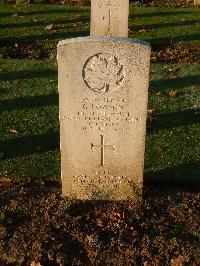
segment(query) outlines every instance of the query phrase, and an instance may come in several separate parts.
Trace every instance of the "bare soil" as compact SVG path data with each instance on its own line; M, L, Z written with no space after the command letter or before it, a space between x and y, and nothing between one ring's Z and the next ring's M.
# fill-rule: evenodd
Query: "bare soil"
M152 62L165 63L182 63L189 64L198 63L200 59L200 45L187 45L177 44L173 46L161 47L152 47L151 58ZM4 50L0 58L7 59L16 59L20 60L22 59L31 60L35 60L56 59L56 43L50 43L49 46L45 46L37 44L33 45L34 44L17 44L11 45Z
M144 185L144 200L141 206L135 206L132 201L120 202L68 201L61 197L60 183L54 182L14 182L1 182L0 192L1 196L0 230L1 244L1 265L138 265L170 265L174 266L189 265L200 265L199 236L199 220L200 194L197 188L187 192L179 189L155 187L148 185Z
M164 48L154 47L153 47L151 55L151 58L152 62L167 63L173 63L192 64L197 63L199 62L200 54L200 46L198 45L185 46L180 44L178 44L174 46L169 46Z

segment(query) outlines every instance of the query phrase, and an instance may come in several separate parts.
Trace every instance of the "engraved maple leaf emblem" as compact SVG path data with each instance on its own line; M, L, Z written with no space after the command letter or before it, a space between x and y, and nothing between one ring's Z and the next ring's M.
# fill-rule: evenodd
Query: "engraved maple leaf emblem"
M116 56L114 56L107 54L101 54L101 53L93 56L87 61L84 67L83 74L83 78L85 82L88 87L96 92L112 92L119 88L120 85L124 79L124 67L119 61Z

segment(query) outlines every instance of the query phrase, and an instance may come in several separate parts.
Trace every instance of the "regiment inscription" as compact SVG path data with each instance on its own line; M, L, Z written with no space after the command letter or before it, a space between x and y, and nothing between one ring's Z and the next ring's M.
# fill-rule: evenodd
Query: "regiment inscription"
M107 98L96 98L88 99L90 98L86 98L82 99L81 98L79 111L77 111L74 115L70 117L66 115L62 117L63 120L70 121L72 120L79 121L80 129L81 127L84 131L88 131L95 130L100 131L111 130L124 132L129 123L137 122L141 122L143 118L136 116L131 118L128 108L129 104L127 99Z

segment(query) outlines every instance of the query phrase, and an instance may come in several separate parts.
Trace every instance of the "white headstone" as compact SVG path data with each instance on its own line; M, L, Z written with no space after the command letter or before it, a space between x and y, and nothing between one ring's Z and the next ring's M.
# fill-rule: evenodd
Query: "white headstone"
M91 22L90 35L93 36L102 36L123 37L128 37L128 26L129 4L129 0L91 0Z
M194 0L194 5L196 6L200 6L200 0Z
M63 196L73 197L81 199L119 200L134 199L137 191L141 190L143 179L145 136L149 76L150 54L150 46L146 43L123 38L95 37L86 37L60 41L58 47L59 98L60 116L61 144L62 186Z

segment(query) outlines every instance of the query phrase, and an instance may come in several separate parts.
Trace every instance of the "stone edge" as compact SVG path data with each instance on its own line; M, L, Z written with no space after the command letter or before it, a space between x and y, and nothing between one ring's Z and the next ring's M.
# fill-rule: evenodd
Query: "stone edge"
M112 37L100 36L96 37L88 36L87 37L83 37L73 38L63 40L58 43L57 47L65 45L74 43L87 42L121 42L125 42L127 43L141 45L146 46L150 48L151 47L150 43L141 40L129 38L123 37Z

